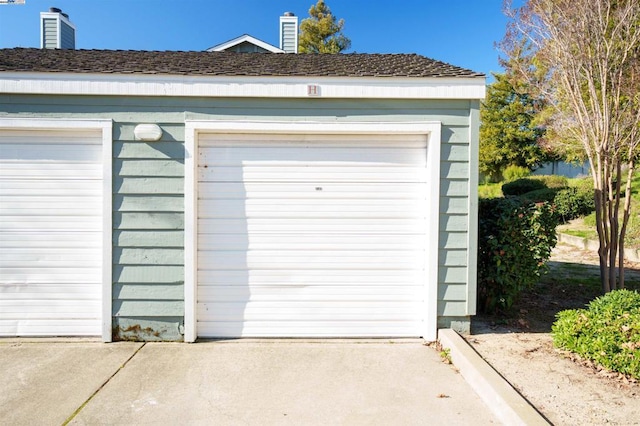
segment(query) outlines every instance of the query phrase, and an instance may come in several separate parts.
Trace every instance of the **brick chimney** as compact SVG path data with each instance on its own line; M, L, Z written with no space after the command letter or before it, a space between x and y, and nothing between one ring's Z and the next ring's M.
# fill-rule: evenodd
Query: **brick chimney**
M280 17L280 43L279 47L287 53L298 53L298 18L291 12L285 12L283 16Z
M68 15L64 13L58 8L52 7L49 11L40 13L41 29L41 48L52 49L75 49L75 35L76 29L69 19Z

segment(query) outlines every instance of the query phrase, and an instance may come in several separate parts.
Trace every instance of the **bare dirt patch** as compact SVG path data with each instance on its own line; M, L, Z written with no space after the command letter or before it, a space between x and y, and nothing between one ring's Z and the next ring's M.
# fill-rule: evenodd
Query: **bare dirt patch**
M640 425L640 384L626 379L618 374L600 370L567 355L554 348L549 332L557 312L566 309L580 308L600 294L598 261L597 254L559 243L550 260L550 272L533 288L524 293L510 314L502 316L476 316L472 324L472 335L466 338L474 348L554 425ZM626 273L628 288L640 289L640 264L629 264Z

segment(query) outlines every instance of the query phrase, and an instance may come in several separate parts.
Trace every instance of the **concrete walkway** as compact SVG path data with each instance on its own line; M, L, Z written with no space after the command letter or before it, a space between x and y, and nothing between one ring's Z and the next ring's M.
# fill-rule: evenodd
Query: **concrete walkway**
M476 425L501 424L457 371L443 362L437 351L424 345L421 340L242 340L195 343L103 343L73 340L59 342L14 340L0 340L0 417L3 424L20 425L102 424L209 425L331 424L336 425Z

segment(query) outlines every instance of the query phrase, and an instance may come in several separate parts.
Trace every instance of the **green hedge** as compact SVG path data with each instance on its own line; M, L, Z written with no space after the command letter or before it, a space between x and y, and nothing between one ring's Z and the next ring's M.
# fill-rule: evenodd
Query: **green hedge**
M542 202L546 202L553 203L555 198L558 191L557 189L549 188L544 188L536 190L525 193L521 197L522 199L532 203Z
M640 293L627 290L615 290L590 302L586 309L568 310L558 313L556 322L552 325L552 334L555 347L574 352L584 358L589 359L610 370L616 371L640 379Z
M557 175L537 175L529 177L532 179L538 180L543 182L547 188L558 189L565 188L569 186L568 180L565 176Z
M502 187L502 191L505 197L508 196L519 196L529 192L542 189L547 188L546 184L542 180L529 178L523 178L511 182L505 183Z
M556 243L556 234L557 218L550 203L529 203L517 197L491 199L481 199L479 205L478 270L478 311L486 313L508 310L519 295L521 291L535 284L545 268L545 263Z

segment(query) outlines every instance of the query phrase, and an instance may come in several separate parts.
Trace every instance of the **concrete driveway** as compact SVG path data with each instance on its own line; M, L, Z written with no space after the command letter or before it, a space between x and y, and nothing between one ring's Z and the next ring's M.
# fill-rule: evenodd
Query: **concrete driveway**
M479 425L500 423L453 367L443 363L437 351L424 345L421 340L235 340L195 343L103 343L72 340L66 342L7 340L0 340L0 417L4 424L60 425L67 421L71 424L250 425L288 424L293 425L335 424L428 425Z

